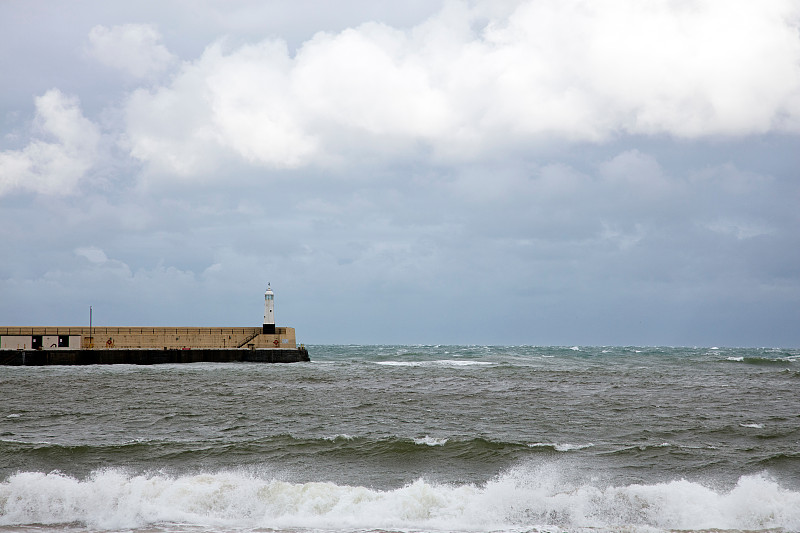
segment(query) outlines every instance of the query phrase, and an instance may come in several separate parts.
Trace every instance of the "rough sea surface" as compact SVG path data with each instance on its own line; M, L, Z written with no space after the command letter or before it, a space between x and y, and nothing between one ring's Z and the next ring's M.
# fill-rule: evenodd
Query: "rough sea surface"
M191 532L379 532L454 531L529 532L800 531L800 350L702 348L418 346L310 346L311 363L276 365L249 363L134 366L48 367L0 367L0 532L80 531Z

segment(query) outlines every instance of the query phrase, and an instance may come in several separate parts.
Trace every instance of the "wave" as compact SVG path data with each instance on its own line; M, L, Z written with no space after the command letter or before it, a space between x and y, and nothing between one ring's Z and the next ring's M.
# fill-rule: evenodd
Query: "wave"
M533 448L548 448L558 452L565 452L584 449L593 447L595 445L591 443L584 444L554 443L543 443L540 442L528 444L528 447Z
M95 464L99 461L123 462L132 466L138 464L177 465L209 460L218 461L230 465L234 461L257 463L273 461L285 464L291 461L302 461L314 456L340 461L368 458L390 462L405 462L415 457L425 458L434 453L437 459L445 462L454 460L484 464L488 461L510 461L522 458L533 451L525 443L509 442L479 438L421 435L407 438L397 437L372 438L341 434L302 439L285 433L272 436L238 442L214 443L207 441L186 441L136 440L118 444L91 445L85 444L76 445L42 442L31 443L13 439L0 439L0 462L18 463L24 459L34 462L42 461L46 464L63 464L63 457L69 457L72 464ZM566 451L572 445L551 445L557 451Z
M375 364L386 366L413 367L430 367L434 366L439 367L455 367L478 366L491 366L496 364L492 362L467 360L432 360L428 361L376 361Z
M296 483L233 471L176 477L158 473L131 475L116 469L96 471L83 480L56 473L25 472L14 475L0 485L0 526L13 527L75 525L96 530L143 528L191 531L201 527L216 530L263 528L270 530L383 531L413 530L460 531L590 531L753 530L800 530L800 492L788 490L765 475L743 476L731 490L718 490L684 480L649 485L603 486L594 481L578 485L565 481L554 468L518 468L503 474L483 485L441 485L421 479L397 489L381 491L361 486L339 485L327 482Z
M755 429L762 429L764 428L764 424L760 423L741 423L740 422L739 427Z
M413 441L416 444L423 444L429 446L443 446L447 443L448 439L446 438L439 438L431 437L428 435L423 436L425 437L419 438L414 438Z
M0 454L69 455L74 459L84 454L100 453L108 455L134 455L140 451L151 457L154 453L167 455L200 452L207 454L248 453L262 454L274 450L283 455L299 450L306 454L313 451L328 452L336 450L345 450L370 454L383 453L390 454L410 452L420 447L443 447L463 457L475 454L480 456L489 451L499 452L540 448L561 452L593 448L593 443L531 443L496 440L479 437L466 438L426 435L408 438L394 437L373 438L339 434L312 438L296 437L290 434L279 434L257 439L217 444L206 441L175 441L136 439L117 444L91 445L87 444L73 445L45 442L34 442L5 438L0 439Z
M740 362L745 364L761 366L790 366L797 362L798 358L793 356L791 357L776 358L756 356L729 356L724 360L730 362Z

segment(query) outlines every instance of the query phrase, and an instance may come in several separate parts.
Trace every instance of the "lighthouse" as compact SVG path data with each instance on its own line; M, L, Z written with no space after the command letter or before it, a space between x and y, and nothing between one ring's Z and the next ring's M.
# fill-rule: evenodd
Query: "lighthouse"
M265 304L264 317L262 331L263 334L275 334L274 303L274 294L268 283L268 287L265 293Z

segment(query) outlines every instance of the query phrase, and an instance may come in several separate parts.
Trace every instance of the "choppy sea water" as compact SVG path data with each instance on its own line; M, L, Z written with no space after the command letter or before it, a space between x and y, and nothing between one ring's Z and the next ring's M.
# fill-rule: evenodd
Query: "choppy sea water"
M311 363L282 365L242 363L145 366L0 367L0 532L80 531L193 532L379 532L454 531L529 532L800 531L800 350L701 348L416 346L310 346Z

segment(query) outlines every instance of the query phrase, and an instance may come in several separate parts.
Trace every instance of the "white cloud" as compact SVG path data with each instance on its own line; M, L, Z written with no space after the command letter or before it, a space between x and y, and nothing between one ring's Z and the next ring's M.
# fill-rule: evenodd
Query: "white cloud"
M403 32L380 24L372 23L334 35L321 33L303 45L295 59L292 71L292 81L294 92L313 122L334 124L341 128L362 131L369 135L379 135L433 139L441 136L453 118L446 116L451 109L444 89L435 85L435 73L416 47L420 44Z
M97 126L83 116L77 99L65 96L56 88L35 99L36 113L35 123L45 139L33 139L23 149L0 152L0 195L15 190L25 190L48 194L61 194L73 192L79 182L95 163L100 136Z
M603 222L603 226L600 238L614 243L622 250L626 250L636 245L646 237L646 230L642 225L638 223L634 225L633 231L627 232Z
M712 221L705 226L709 229L714 232L735 237L738 240L748 239L774 233L773 228L763 222L739 218L735 219L731 218L721 218Z
M161 36L153 26L146 24L126 24L109 28L101 25L93 27L90 32L88 53L102 64L123 71L136 78L147 78L164 71L176 61L176 57L171 54L161 42Z
M289 76L291 65L285 44L279 41L268 41L252 46L245 46L228 55L224 54L220 46L216 45L207 49L198 67L203 73L208 103L212 114L210 126L215 134L215 140L249 161L276 167L294 167L301 163L316 150L313 137L302 125L302 115L296 107L297 101L293 98Z
M319 33L291 53L282 41L272 39L227 50L220 42L209 47L197 61L186 63L168 86L135 92L127 103L128 135L132 154L161 171L187 175L201 168L212 168L230 157L271 168L291 168L357 157L364 152L399 157L422 147L455 162L490 155L503 146L524 146L540 140L603 141L620 134L662 134L692 138L716 135L744 135L775 131L800 131L800 6L787 0L768 3L706 1L685 3L662 0L646 3L622 0L594 4L575 0L522 1L502 10L490 3L453 3L427 21L407 31L372 22L337 33Z
M618 155L600 165L600 174L609 184L622 188L622 193L632 196L635 200L640 201L645 198L663 200L665 196L671 193L677 185L675 181L668 178L658 161L653 157L635 150L629 150Z
M77 248L74 251L76 255L84 257L92 263L97 264L102 264L107 262L108 258L103 250L96 247L83 247Z

